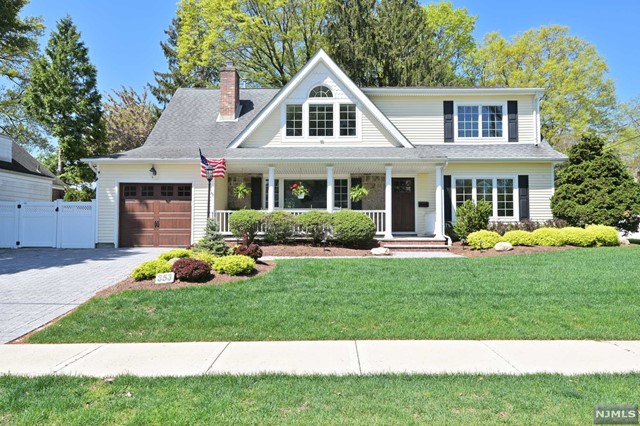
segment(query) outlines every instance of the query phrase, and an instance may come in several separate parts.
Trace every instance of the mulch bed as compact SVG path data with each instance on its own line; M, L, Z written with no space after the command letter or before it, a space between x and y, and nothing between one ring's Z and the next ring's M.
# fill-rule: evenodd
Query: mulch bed
M366 248L355 249L336 246L331 244L324 246L316 246L306 243L301 243L285 245L263 245L258 242L262 248L263 256L275 256L298 257L324 257L347 256L372 256L370 249L378 246L377 243Z
M216 285L231 282L240 281L266 273L275 267L275 262L265 262L261 261L256 263L255 270L253 274L246 276L232 276L214 273L214 277L210 281L196 283L192 282L175 281L174 283L162 284L156 284L154 280L135 281L130 277L112 286L102 290L95 295L95 297L106 297L112 294L130 290L162 290L211 285Z

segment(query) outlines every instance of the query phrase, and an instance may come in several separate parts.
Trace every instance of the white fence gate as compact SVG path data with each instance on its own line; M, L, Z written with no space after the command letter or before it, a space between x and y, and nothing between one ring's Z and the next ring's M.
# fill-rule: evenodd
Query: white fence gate
M95 248L96 236L96 207L95 200L88 202L67 202L58 200L53 202L17 201L0 201L0 248L35 247L76 248Z

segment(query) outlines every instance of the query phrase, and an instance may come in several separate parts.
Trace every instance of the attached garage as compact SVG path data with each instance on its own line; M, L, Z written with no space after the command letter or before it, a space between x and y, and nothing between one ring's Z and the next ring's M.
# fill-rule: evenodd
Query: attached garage
M185 247L191 244L192 216L192 184L172 183L121 183L119 190L120 197L119 214L119 237L118 246L123 247Z

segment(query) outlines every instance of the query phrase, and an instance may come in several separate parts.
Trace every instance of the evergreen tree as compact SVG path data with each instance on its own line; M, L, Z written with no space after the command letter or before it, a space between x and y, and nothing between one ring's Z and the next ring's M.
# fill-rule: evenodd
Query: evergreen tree
M78 160L84 157L103 153L105 149L102 115L101 98L96 86L96 68L89 61L88 50L80 38L80 34L69 16L61 19L56 26L56 30L52 32L43 56L32 62L31 69L31 78L24 97L27 109L58 142L58 155L57 174L68 183L79 183L93 180L93 172Z
M35 120L27 112L22 104L21 99L28 77L28 63L37 56L38 44L37 38L42 34L43 26L39 19L31 17L21 18L19 12L29 0L3 0L0 9L0 132L10 136L19 143L27 147L46 148L48 144L44 133Z
M195 245L194 249L200 251L206 251L218 257L225 256L230 253L230 249L225 244L224 238L218 231L217 225L214 219L208 219L204 237Z
M194 66L188 74L182 73L177 55L177 44L180 27L180 20L176 16L172 21L169 27L165 32L167 36L167 40L160 43L164 55L167 61L168 68L167 72L153 71L154 75L155 84L149 84L149 89L153 95L163 107L165 107L177 89L183 87L216 87L218 83L219 73L219 69L212 65L200 65Z
M640 222L640 185L636 183L615 151L606 148L602 140L594 136L586 136L578 143L572 146L569 152L569 161L556 171L556 191L551 200L553 214L575 226L583 226L591 224L609 225L627 231L636 231Z

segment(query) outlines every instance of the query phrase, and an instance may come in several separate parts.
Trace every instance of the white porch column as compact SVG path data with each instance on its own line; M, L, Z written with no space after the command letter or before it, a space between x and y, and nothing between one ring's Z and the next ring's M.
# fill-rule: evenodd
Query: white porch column
M268 172L268 179L267 210L270 212L274 211L275 207L275 167L269 165Z
M436 186L435 211L436 215L435 220L435 228L434 232L436 238L444 238L444 223L443 188L443 166L436 166Z
M326 166L327 176L327 188L326 192L327 206L327 212L333 213L334 209L335 202L334 193L334 166Z
M385 185L385 231L384 238L392 238L392 166L388 165L386 166Z

